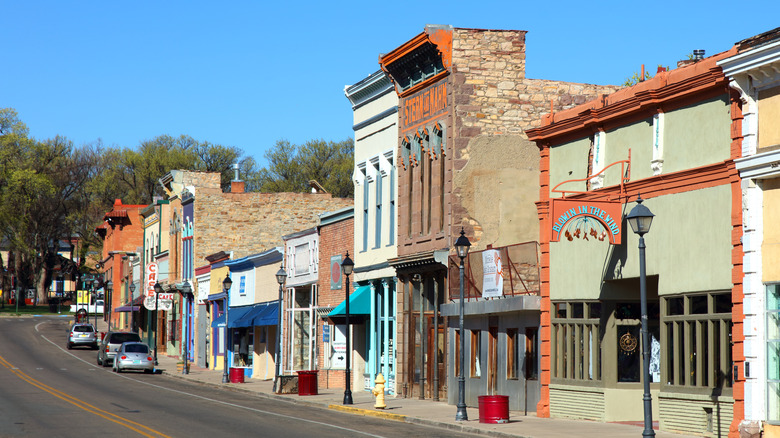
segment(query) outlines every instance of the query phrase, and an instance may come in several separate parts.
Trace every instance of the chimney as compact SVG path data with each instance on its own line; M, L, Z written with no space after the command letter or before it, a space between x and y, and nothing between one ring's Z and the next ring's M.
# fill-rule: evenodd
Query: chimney
M703 59L705 54L705 50L701 49L703 50L695 50L693 51L694 59L695 61L699 61Z
M230 193L244 193L245 189L245 182L240 180L239 179L239 166L238 162L233 164L234 174L234 179L231 183L231 188Z

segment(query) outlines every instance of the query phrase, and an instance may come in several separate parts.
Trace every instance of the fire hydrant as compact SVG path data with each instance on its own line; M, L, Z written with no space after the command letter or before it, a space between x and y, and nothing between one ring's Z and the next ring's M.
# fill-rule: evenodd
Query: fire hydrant
M382 373L378 373L375 381L376 385L372 392L376 398L376 402L374 407L377 409L383 409L386 407L384 390L385 386L385 380Z

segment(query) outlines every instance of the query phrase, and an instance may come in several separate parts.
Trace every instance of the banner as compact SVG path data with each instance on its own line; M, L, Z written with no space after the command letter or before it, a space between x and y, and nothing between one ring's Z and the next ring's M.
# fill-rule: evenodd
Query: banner
M501 297L503 294L503 271L500 253L498 250L486 250L482 252L483 264L483 287L482 294L483 298L494 297Z

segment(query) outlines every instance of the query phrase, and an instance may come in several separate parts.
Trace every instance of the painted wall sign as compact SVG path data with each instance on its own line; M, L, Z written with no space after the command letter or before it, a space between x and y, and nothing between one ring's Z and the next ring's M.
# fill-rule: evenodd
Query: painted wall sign
M408 128L412 127L418 123L424 121L445 110L447 106L447 83L444 81L404 99L401 114L404 128Z
M570 241L576 238L587 240L593 240L600 241L607 240L612 244L620 244L622 240L622 212L623 204L619 202L571 200L567 199L552 199L552 208L551 242L556 242L563 238Z

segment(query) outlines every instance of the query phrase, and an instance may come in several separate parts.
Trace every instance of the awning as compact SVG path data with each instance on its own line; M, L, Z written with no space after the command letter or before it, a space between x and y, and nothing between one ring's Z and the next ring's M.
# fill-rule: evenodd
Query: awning
M224 327L225 323L225 317L224 312L223 314L213 320L211 324L212 328L223 327Z
M134 299L132 303L126 303L122 306L115 308L113 312L124 312L139 311L143 302L145 298L144 296L139 296Z
M354 292L349 296L350 315L370 315L371 308L370 303L371 285L365 285L356 288ZM346 299L327 315L330 317L345 316L346 314Z
M239 307L229 307L228 312L228 327L230 328L239 327L243 327L235 324L236 322L244 316L250 311L252 310L254 306L243 306Z
M278 301L256 304L242 317L235 322L235 327L249 327L271 325L276 325L278 322Z

